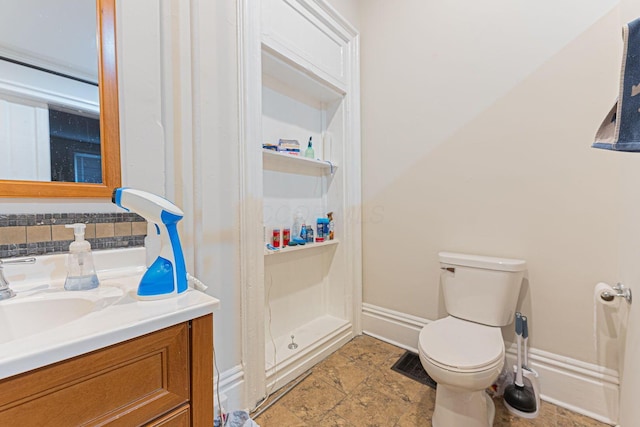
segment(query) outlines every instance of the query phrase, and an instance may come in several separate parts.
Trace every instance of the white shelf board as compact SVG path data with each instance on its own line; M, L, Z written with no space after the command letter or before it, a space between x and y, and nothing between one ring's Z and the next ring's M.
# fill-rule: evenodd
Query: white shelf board
M305 157L282 153L273 150L263 149L263 168L266 169L280 171L286 171L293 170L293 172L303 173L306 170L317 170L325 174L330 174L335 173L337 166L331 162L323 160L306 158Z
M270 80L264 77L269 77L300 93L303 93L321 103L329 103L339 101L343 98L346 93L346 89L338 84L335 84L324 79L312 70L294 62L283 56L263 43L262 56L262 70L263 80Z
M308 243L304 245L290 246L285 247L278 250L270 250L265 248L265 256L277 255L280 254L294 252L302 250L307 250L327 246L335 245L339 243L339 240L335 239L321 242Z

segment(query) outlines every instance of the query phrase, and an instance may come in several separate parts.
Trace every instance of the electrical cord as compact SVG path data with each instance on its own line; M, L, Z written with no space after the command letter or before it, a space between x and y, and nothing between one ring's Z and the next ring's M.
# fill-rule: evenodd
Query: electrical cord
M188 273L187 274L187 278L190 285L195 289L200 291L205 292L208 288L204 283L195 277Z
M273 361L274 365L274 380L271 387L267 392L266 396L249 412L253 413L260 409L267 401L273 392L277 382L277 347L275 341L273 337L272 328L272 314L270 302L270 295L273 282L272 274L269 274L269 285L267 289L267 306L269 317L268 326L269 336L273 347L274 355Z
M218 405L219 412L219 416L221 421L221 426L225 426L227 421L226 415L223 411L223 408L221 404L220 391L220 373L218 367L216 356L215 343L215 339L213 345L214 363L214 367L216 374L216 383L214 388L214 392Z

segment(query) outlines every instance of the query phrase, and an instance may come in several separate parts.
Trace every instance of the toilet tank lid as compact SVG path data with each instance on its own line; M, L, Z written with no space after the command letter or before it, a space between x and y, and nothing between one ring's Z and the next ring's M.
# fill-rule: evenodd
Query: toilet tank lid
M501 271L517 272L527 270L526 261L518 259L485 256L447 252L439 252L439 260L441 264L478 268Z

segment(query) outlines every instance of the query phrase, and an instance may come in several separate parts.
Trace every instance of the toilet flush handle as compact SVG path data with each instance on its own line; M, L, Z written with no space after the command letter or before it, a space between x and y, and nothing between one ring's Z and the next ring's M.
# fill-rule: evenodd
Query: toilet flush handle
M441 270L447 271L451 273L455 274L455 268L451 267L441 267Z

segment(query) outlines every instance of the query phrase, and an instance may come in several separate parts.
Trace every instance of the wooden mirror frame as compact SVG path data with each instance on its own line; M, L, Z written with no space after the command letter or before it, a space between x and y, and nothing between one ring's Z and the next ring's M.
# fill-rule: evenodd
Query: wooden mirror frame
M9 180L0 180L0 197L57 198L111 198L113 190L121 185L120 147L119 128L119 120L115 24L115 0L96 0L97 17L98 53L98 74L100 114L101 155L103 182L98 184L67 182L56 182Z

